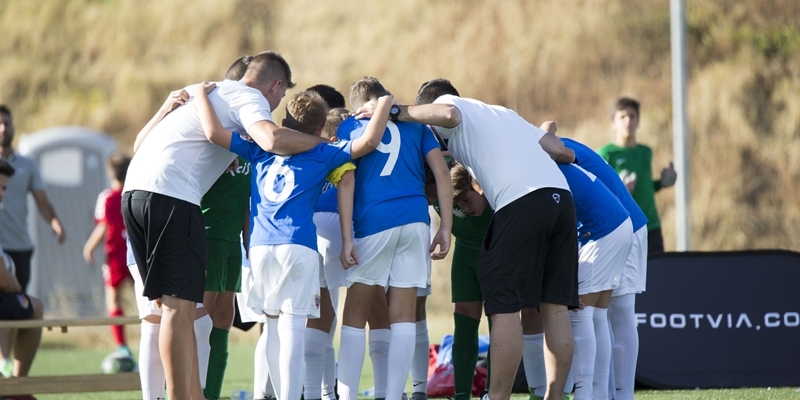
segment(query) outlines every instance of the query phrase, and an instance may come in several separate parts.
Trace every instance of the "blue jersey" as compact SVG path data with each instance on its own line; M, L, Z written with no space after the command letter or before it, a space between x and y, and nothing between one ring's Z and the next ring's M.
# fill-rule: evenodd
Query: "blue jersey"
M329 182L325 182L323 187L322 192L314 212L329 212L338 213L337 190L336 186Z
M428 212L428 202L424 190L424 171L423 160L430 150L438 149L439 145L430 129L425 125L407 122L393 122L389 121L381 142L376 150L355 161L357 167L356 174L354 208L354 237L361 238L392 228L416 222L430 223ZM363 135L369 120L357 120L351 117L341 123L336 134L340 139L353 140Z
M329 143L320 144L306 152L289 156L281 156L264 151L255 143L244 139L235 133L232 137L230 150L240 155L253 165L256 173L251 173L251 205L250 246L263 245L298 244L317 250L316 228L313 222L313 214L327 175L336 168L351 160L349 142Z
M629 212L634 232L647 224L648 220L644 213L635 201L615 170L598 154L595 151L581 143L571 139L565 138L560 138L566 147L574 151L576 158L576 164L593 174L616 196L625 209Z
M629 214L619 201L595 175L574 164L556 163L568 182L576 208L576 215L578 222L578 231L579 241L582 245L592 240L597 240L612 232L629 217Z

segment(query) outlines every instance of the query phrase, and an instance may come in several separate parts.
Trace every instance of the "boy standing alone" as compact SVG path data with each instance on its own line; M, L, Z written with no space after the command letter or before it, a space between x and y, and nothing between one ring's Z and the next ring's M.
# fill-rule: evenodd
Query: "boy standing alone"
M648 241L648 254L664 251L663 240L654 195L660 189L673 186L677 178L677 174L672 165L662 170L660 179L656 180L652 179L652 149L645 145L637 143L636 134L638 129L640 113L640 105L637 100L623 97L617 100L614 106L611 117L611 124L615 137L614 141L598 149L598 153L619 173L635 200L647 217Z

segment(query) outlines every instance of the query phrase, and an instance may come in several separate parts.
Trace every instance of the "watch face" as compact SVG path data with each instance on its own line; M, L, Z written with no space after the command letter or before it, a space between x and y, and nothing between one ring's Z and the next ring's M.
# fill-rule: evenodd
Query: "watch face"
M394 105L395 106L392 106L390 110L390 114L395 115L399 114L400 110L398 106Z

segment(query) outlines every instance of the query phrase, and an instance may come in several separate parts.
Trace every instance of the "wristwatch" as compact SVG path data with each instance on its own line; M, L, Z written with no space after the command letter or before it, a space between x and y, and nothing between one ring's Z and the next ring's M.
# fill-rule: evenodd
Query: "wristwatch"
M394 122L398 121L398 119L400 112L400 107L396 105L394 105L390 108L390 112L389 114L390 120Z

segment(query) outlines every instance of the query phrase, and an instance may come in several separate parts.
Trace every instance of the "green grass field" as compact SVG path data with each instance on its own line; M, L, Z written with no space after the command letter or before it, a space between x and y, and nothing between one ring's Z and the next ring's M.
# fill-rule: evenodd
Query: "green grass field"
M99 348L61 342L45 340L35 362L31 375L57 375L99 373L102 360L112 349L106 346ZM800 399L800 389L796 388L750 389L655 391L639 391L636 395L636 399L653 400L693 400L697 399L722 400L735 400ZM222 392L225 399L233 391L239 389L252 390L253 380L253 351L256 343L248 340L236 340L231 343L229 363ZM38 395L37 398L44 400L88 399L105 400L132 400L141 399L140 392L129 391L125 392L108 392L69 394L56 394ZM373 382L370 362L367 356L362 375L361 390L371 388ZM514 399L527 399L527 395L514 395ZM45 337L54 335L50 333Z

